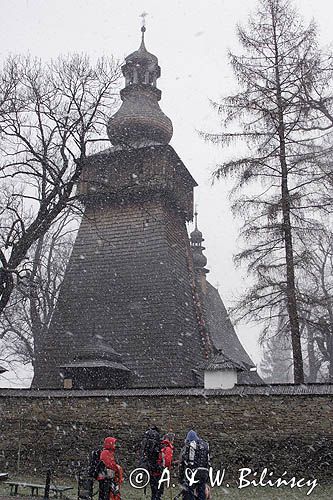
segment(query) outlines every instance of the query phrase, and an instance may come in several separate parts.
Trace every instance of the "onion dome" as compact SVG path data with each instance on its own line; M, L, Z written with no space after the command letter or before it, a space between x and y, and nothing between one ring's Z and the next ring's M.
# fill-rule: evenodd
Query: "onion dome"
M197 225L195 228L190 234L191 243L194 245L197 244L202 245L200 244L204 241L203 237L202 232L198 230ZM197 215L196 213L195 216Z
M156 79L160 76L161 72L158 64L158 60L156 56L148 52L145 46L144 39L144 34L146 30L145 26L141 27L142 37L141 44L138 50L129 55L125 59L126 63L123 67L122 70L125 77L125 83L126 87L129 83L134 83L135 69L137 69L137 79L143 83L156 83Z
M156 86L156 81L161 72L157 57L147 51L144 41L144 34L147 28L141 26L142 40L139 49L125 58L125 63L122 67L122 71L125 78L125 87L121 90L120 95L123 102L120 108L110 119L107 126L107 130L110 141L115 146L141 147L151 145L165 145L170 142L173 132L172 122L161 110L158 102L161 98L161 92Z
M195 228L190 234L190 242L192 253L194 269L203 271L205 273L209 272L205 267L207 263L207 257L203 254L203 250L206 248L201 245L204 240L202 233L197 226L197 211L194 215L195 217Z
M207 259L205 255L196 251L193 251L193 259L194 267L199 269L205 267L207 263Z

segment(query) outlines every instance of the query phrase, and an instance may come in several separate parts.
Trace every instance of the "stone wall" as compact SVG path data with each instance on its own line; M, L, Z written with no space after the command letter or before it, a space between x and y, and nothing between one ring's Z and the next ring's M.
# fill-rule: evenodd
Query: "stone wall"
M312 476L323 479L331 477L333 460L333 394L278 394L274 395L237 393L215 394L209 392L182 394L160 391L159 395L138 394L124 395L121 391L96 395L92 393L38 393L31 391L8 391L0 391L0 470L16 470L19 452L21 471L27 473L35 471L41 474L49 465L58 473L71 475L84 464L89 451L100 444L106 435L114 435L119 438L119 457L128 472L136 463L135 448L147 427L154 421L165 431L172 429L177 435L176 447L179 451L186 432L192 427L210 443L214 465L218 465L221 461L234 476L239 467L249 467L254 469L266 467L280 474L284 471L304 477Z

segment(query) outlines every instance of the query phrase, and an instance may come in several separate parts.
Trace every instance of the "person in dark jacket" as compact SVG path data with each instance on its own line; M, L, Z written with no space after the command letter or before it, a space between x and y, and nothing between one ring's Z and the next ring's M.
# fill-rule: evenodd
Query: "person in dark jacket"
M144 434L140 447L140 466L146 469L149 473L150 478L149 482L151 490L151 500L161 500L164 489L162 484L159 489L159 483L164 468L170 468L172 463L174 434L169 433L162 437L159 429L156 425L152 425Z
M173 444L174 438L174 434L170 433L164 435L161 441L161 448L158 457L157 462L157 466L156 470L151 472L150 484L151 490L151 500L159 500L162 498L164 491L164 484L159 485L159 481L162 475L163 469L167 468L170 470L172 465L173 453L174 449Z
M179 464L179 479L183 489L183 500L193 500L196 498L199 500L206 500L206 484L208 480L208 470L210 465L209 450L209 446L207 442L200 438L194 430L190 430L187 434L183 448L181 452ZM195 470L195 478L196 482L190 486L189 479Z

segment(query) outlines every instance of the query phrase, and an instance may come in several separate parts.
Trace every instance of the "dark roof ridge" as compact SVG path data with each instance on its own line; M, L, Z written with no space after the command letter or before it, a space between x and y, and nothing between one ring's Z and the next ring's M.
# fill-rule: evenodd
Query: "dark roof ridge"
M49 399L53 397L58 398L104 397L146 397L195 396L207 397L222 396L309 396L318 396L333 395L333 383L312 383L300 385L292 384L283 384L257 385L253 384L240 385L236 384L232 389L181 388L143 388L103 390L63 390L55 389L33 390L27 388L19 389L0 389L0 398L13 397L21 397L42 398Z

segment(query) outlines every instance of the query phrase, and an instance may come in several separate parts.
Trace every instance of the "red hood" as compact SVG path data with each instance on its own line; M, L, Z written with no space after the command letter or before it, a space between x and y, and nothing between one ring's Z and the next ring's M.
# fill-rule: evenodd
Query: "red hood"
M106 439L105 437L103 448L109 450L114 451L116 446L116 443L117 439L113 437L107 437Z

